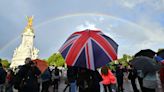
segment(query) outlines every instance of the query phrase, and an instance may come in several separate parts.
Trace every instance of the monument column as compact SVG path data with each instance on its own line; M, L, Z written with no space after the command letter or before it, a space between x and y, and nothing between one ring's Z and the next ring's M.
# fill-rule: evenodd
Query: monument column
M33 16L31 17L27 17L28 23L24 30L22 34L22 41L18 48L15 49L14 52L12 60L10 67L13 68L20 66L18 65L23 65L25 60L25 58L29 57L33 59L35 59L39 56L38 55L39 50L34 47L34 37L35 39L34 31L32 26L33 22Z

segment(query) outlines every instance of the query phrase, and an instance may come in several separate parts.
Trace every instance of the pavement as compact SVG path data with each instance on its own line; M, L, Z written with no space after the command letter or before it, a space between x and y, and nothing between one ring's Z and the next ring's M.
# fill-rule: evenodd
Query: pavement
M124 92L133 92L133 91L130 80L124 80ZM63 91L66 86L66 83L65 85L64 80L61 80L60 85L59 83L59 88L58 92L63 92ZM160 84L159 84L157 89L156 92L163 92L161 87ZM100 83L100 87L101 91L99 92L104 92L103 87ZM52 85L49 89L50 92L53 92L53 88ZM140 89L138 81L136 80L138 90L139 89ZM69 88L67 88L66 92L69 92ZM157 82L159 83L159 81ZM140 90L140 92L141 92L141 91Z
M133 92L133 91L130 80L125 79L124 82L124 86L123 84L124 90L124 92ZM66 86L65 82L64 84L64 79L61 79L60 84L59 82L59 87L58 92L63 92L63 91ZM158 86L156 92L163 92L160 84L160 82L158 79ZM50 86L49 88L49 92L53 92L53 86ZM103 91L103 87L100 83L100 87L101 91L99 92L105 92ZM137 85L137 88L140 89L138 81L136 81ZM69 86L66 91L64 92L69 92ZM16 90L14 90L14 92L19 92ZM56 92L55 90L54 92ZM140 92L141 92L141 91L140 90Z
M123 83L124 91L125 92L133 92L133 91L130 80L124 80L124 85ZM59 89L58 92L63 92L64 87L65 89L66 83L65 85L63 80L62 80L59 85ZM160 86L160 82L158 79L158 86L156 90L156 92L163 92L162 89L161 84ZM139 85L139 82L136 80L137 87L140 91L141 92ZM100 83L100 85L101 91L99 92L104 92L103 87ZM66 92L69 92L69 88L67 88ZM53 92L51 88L50 86L50 92Z

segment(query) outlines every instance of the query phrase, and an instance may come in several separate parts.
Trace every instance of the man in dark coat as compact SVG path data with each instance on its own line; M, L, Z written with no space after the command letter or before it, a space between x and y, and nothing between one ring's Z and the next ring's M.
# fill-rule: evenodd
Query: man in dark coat
M128 79L131 80L132 87L134 92L139 92L138 88L137 88L135 80L136 80L137 76L137 71L134 67L133 68L131 64L130 67L129 72Z
M124 72L122 64L119 64L116 68L116 75L118 87L118 92L123 92L123 81L124 73L123 75Z
M77 88L76 81L77 83L77 74L78 70L77 72L77 67L71 66L67 66L68 70L67 68L67 76L70 87L70 88L69 92L76 92Z
M103 80L100 74L97 70L94 71L92 70L91 69L89 73L91 74L90 79L90 81L92 81L91 87L90 91L93 92L100 92L100 86L99 82L101 82Z
M31 60L30 58L26 58L25 63L26 64L22 66L18 72L16 76L16 81L14 82L17 82L18 86L19 87L15 87L20 91L18 92L39 92L38 87L39 89L38 84L38 77L41 73L40 71Z

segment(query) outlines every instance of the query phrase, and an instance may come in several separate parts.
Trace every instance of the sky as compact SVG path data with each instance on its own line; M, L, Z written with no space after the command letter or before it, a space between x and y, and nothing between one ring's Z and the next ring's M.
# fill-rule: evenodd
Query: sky
M114 41L118 43L119 47L118 48L118 57L122 57L123 54L133 55L142 49L151 49L156 51L160 48L164 48L164 0L13 0L0 0L0 40L1 38L0 47L0 58L5 59L11 60L15 49L20 45L21 41L21 35L24 29L27 24L26 16L34 16L33 26L35 34L34 45L39 50L39 58L47 58L54 53L58 52L59 49L68 37L74 32L89 27L95 27L100 29L105 34L111 37Z

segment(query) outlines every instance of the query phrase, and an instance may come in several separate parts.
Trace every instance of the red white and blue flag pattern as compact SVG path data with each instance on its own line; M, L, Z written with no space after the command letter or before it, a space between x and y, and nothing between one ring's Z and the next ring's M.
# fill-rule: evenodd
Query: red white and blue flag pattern
M164 64L164 59L161 57L160 56L156 56L155 59L155 60Z
M67 65L70 66L74 66L81 67L89 69L94 70L99 67L101 67L105 65L111 61L118 59L117 58L117 52L118 44L109 37L103 34L101 31L97 30L90 30L89 29L82 31L73 33L66 41L62 46L59 51L61 53L65 60Z

